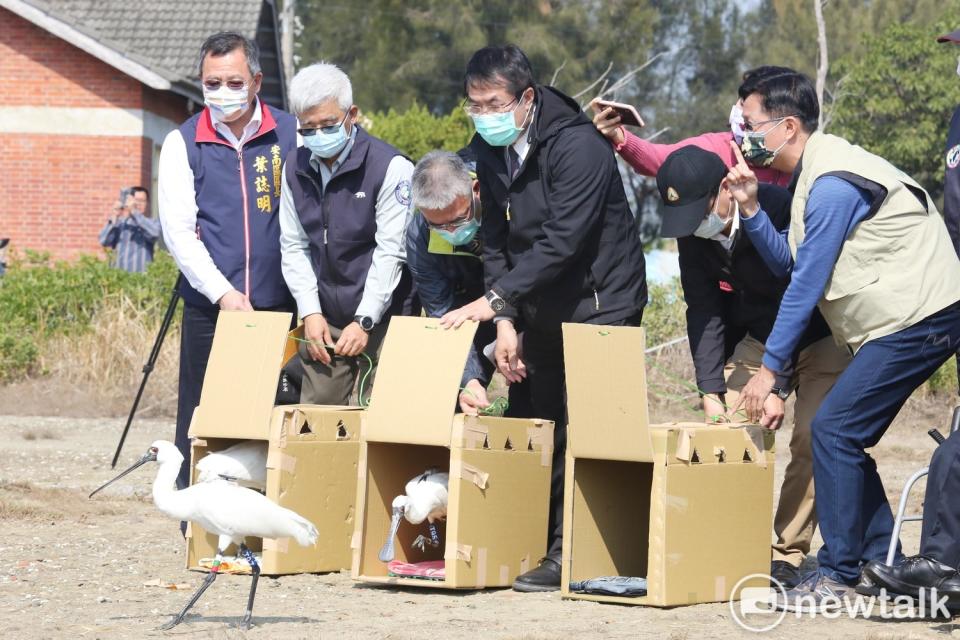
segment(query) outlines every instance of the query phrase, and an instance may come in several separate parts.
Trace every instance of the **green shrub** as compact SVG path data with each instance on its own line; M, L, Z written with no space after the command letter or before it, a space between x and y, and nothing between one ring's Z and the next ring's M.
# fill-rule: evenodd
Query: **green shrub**
M9 382L36 373L44 341L54 337L78 335L90 330L92 320L101 309L124 298L129 299L135 308L158 318L163 314L177 275L176 265L167 252L157 252L157 258L143 274L128 273L111 267L104 261L91 256L82 257L75 262L51 262L47 254L28 252L25 258L14 261L0 281L0 381Z
M371 134L393 145L416 162L426 153L435 149L442 149L456 151L467 145L473 134L473 127L469 118L461 108L457 107L447 116L437 116L431 113L422 105L415 103L408 109L399 113L392 109L385 113L377 112L368 115L365 125Z
M684 301L682 289L678 278L675 278L667 284L650 284L648 291L648 304L644 311L642 324L646 332L646 342L647 348L653 347L673 339L686 336L686 320L685 315L686 305Z

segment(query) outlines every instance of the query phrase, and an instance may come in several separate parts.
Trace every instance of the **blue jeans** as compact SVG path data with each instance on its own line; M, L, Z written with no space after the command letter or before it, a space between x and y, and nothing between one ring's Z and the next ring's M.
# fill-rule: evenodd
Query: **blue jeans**
M905 329L871 341L862 346L824 400L812 422L812 443L817 512L824 544L818 554L821 575L852 585L858 578L861 564L876 559L884 559L893 529L893 517L875 462L864 450L876 445L911 394L956 351L960 343L960 304L956 303Z

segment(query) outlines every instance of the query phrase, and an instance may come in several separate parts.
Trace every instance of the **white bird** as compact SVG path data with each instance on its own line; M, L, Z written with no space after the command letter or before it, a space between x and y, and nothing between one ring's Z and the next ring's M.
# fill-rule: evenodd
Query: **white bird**
M188 611L216 578L224 551L232 543L238 545L240 553L251 566L252 579L247 608L240 624L241 628L248 629L251 623L252 611L260 569L253 554L244 543L245 537L276 538L292 537L302 546L307 547L316 544L318 533L316 527L297 513L276 504L258 492L224 480L216 480L195 484L183 490L176 490L175 483L184 458L172 442L158 440L153 443L142 458L129 468L91 493L91 497L110 484L148 462L157 461L160 466L152 488L154 503L161 512L179 521L188 520L219 536L215 560L209 574L182 610L160 629L170 629L181 622Z
M196 463L196 468L198 472L198 482L206 482L223 478L237 481L241 485L262 491L266 491L266 469L268 445L266 441L251 440L241 442L221 451L212 452L207 454Z
M393 500L391 524L387 539L378 556L382 562L389 562L395 558L394 541L402 517L412 524L421 524L424 520L428 521L430 538L420 535L413 541L413 546L423 551L428 543L432 547L439 547L440 541L434 522L445 519L447 514L449 473L441 472L434 468L415 477L406 484L405 495L398 496Z

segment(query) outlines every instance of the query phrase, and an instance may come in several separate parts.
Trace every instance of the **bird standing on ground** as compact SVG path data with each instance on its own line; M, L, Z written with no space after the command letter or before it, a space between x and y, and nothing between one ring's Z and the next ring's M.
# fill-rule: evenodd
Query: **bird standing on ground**
M266 491L267 441L252 440L241 442L221 451L211 452L206 455L195 464L198 472L198 482L205 482L222 478L236 481L241 485L262 491Z
M412 524L421 524L424 520L428 521L430 538L420 535L413 541L413 546L423 551L428 543L432 547L438 547L440 542L434 521L445 519L447 512L449 473L441 472L434 468L415 477L406 484L405 495L398 496L393 500L391 524L387 539L377 557L383 562L389 562L395 558L394 541L402 517Z
M260 569L253 554L244 543L245 537L276 538L292 537L303 547L315 545L318 537L317 529L313 524L295 512L279 506L258 492L224 480L214 480L196 484L182 490L175 489L176 479L184 458L172 442L158 440L153 443L141 459L129 468L91 493L91 497L107 486L148 462L157 461L160 466L152 488L154 503L161 512L177 520L188 520L219 536L216 555L209 574L181 611L160 629L167 630L179 624L189 610L216 578L224 551L232 543L238 545L241 554L251 566L252 579L246 611L239 627L249 629Z

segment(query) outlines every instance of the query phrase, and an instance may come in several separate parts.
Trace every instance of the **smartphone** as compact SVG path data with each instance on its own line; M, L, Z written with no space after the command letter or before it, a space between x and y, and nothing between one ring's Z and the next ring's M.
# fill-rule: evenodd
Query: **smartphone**
M609 101L602 100L598 100L597 104L603 108L612 108L620 118L621 124L638 127L644 127L645 123L635 108L631 105Z

